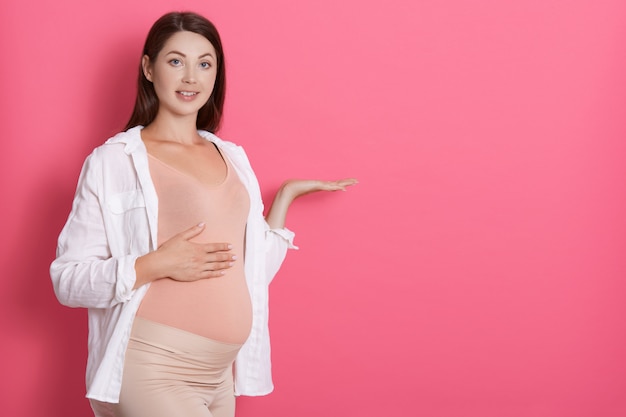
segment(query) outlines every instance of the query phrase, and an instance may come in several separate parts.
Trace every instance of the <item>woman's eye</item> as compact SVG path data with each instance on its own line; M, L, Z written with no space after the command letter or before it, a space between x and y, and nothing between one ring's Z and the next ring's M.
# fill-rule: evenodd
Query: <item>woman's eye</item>
M211 66L212 65L208 62L203 62L200 64L201 68L206 69L210 68Z
M169 61L170 63L171 64L175 66L179 66L181 63L182 62L178 59L173 59Z

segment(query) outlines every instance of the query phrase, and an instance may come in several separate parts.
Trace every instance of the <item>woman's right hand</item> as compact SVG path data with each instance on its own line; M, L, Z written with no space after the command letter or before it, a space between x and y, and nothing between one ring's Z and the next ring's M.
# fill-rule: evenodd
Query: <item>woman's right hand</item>
M226 270L232 267L237 257L230 252L232 246L227 243L197 243L189 241L204 231L205 225L201 223L176 235L165 242L156 250L138 258L135 263L136 277L135 288L161 278L169 278L179 281L188 282L223 276Z

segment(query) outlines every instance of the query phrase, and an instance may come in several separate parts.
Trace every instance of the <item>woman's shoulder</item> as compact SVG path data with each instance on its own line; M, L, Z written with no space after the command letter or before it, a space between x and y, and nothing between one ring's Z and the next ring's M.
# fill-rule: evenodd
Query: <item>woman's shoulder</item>
M109 145L119 144L123 144L127 146L136 146L142 144L141 135L140 133L143 126L137 126L118 133L106 140L102 146Z
M124 131L120 132L109 138L105 142L93 149L88 158L94 160L107 161L113 159L127 159L132 153L142 149L145 150L140 134L140 126Z

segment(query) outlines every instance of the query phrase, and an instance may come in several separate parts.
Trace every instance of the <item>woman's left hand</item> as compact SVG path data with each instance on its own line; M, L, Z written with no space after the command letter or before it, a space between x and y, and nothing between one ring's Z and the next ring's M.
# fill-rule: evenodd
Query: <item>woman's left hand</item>
M332 181L293 179L285 181L277 192L269 211L266 220L270 227L275 229L279 229L284 227L286 217L289 206L295 199L303 195L321 191L346 191L347 187L358 183L357 179L351 178L343 179Z
M357 179L351 178L342 179L333 181L293 179L288 180L283 183L281 191L287 195L288 199L292 201L301 196L315 192L322 191L346 191L346 187L351 186L358 183Z

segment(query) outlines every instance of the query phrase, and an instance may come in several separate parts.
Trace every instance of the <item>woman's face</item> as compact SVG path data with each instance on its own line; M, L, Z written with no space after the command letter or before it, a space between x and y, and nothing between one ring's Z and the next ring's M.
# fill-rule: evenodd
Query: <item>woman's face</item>
M146 78L152 82L159 101L159 111L157 116L172 116L176 117L187 116L196 117L198 111L209 99L214 87L218 65L216 53L212 44L204 36L188 31L180 31L171 36L157 56L155 60L151 62L147 56L143 56L142 65Z

